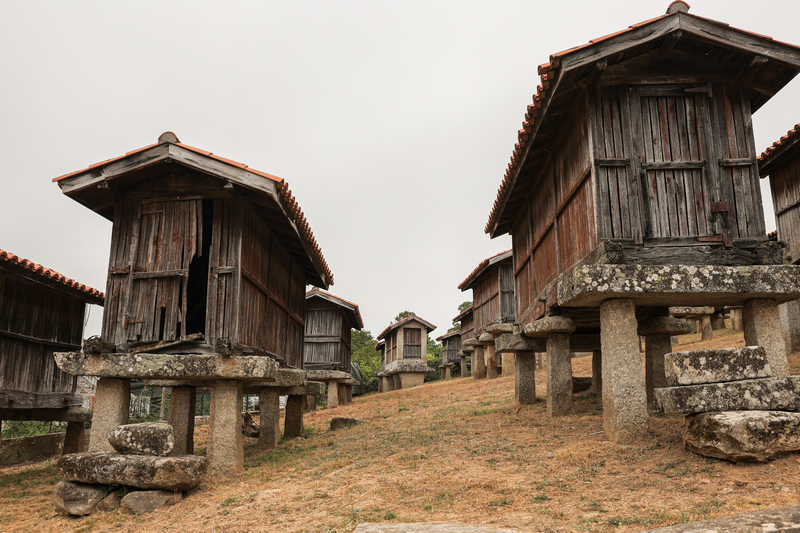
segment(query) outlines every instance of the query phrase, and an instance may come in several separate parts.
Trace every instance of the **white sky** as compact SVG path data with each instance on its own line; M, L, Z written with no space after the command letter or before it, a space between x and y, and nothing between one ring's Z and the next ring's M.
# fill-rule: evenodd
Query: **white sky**
M175 131L181 141L286 179L306 215L336 280L331 292L359 304L366 326L375 336L402 310L411 310L438 326L432 337L446 333L459 303L472 297L456 288L482 259L511 247L509 236L491 240L483 230L532 94L539 82L536 68L554 53L664 13L669 0L451 1L297 1L293 2L107 1L31 2L0 0L0 243L0 247L104 291L112 224L61 194L53 178L152 143L165 130ZM692 0L692 13L800 45L800 1ZM756 147L760 152L800 121L800 80L795 79L754 116ZM100 310L95 307L86 334L100 333ZM774 229L771 203L765 204L768 231Z

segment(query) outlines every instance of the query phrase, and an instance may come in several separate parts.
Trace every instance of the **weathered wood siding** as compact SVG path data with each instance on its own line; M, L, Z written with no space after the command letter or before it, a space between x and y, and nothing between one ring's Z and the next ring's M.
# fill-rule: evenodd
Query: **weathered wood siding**
M305 284L302 272L271 233L266 224L247 203L236 210L242 217L241 288L239 316L247 318L239 321L239 343L265 349L275 354L289 366L295 368L302 368L303 358L303 339L305 299Z
M553 154L541 170L528 201L513 225L514 271L518 321L525 324L541 316L545 308L544 301L537 300L550 295L552 284L560 273L572 267L596 247L598 241L591 167L588 108L585 102L576 106L566 122L557 142Z
M77 378L58 370L53 357L53 352L70 348L77 349L81 344L85 306L83 300L53 290L39 284L0 270L0 389L20 390L35 393L63 392L74 393Z
M452 363L458 364L460 361L459 351L461 350L461 336L456 335L442 339L443 353L443 364Z
M423 357L422 346L422 329L420 328L406 327L402 329L403 335L403 359L418 359Z
M793 263L797 263L800 258L800 151L780 164L773 167L769 174L779 239L787 245L785 253L790 256Z
M504 262L492 265L483 272L473 287L473 307L474 333L476 337L484 332L488 325L515 321L514 281L512 261L510 259Z
M475 333L474 324L474 313L470 313L462 318L460 321L461 325L461 340L463 346L463 341L476 337Z
M330 364L335 365L335 369L350 373L351 351L351 331L349 321L340 307L317 299L312 304L307 301L305 316L304 364Z

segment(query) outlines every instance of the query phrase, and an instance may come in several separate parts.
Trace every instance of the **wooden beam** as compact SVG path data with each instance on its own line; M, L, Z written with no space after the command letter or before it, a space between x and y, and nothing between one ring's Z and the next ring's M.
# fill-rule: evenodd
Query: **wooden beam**
M74 344L61 342L29 336L3 330L0 330L0 336L14 339L36 344L48 346L61 349L72 350L79 350L82 346Z
M10 409L0 408L0 420L17 421L55 421L78 422L89 422L92 418L92 410L80 407L71 407L73 408L55 409Z
M34 393L20 390L0 389L0 408L11 409L57 409L78 406L82 405L82 398L80 394L76 394L63 392L41 393Z
M682 30L677 30L668 35L664 40L659 50L659 55L664 56L668 55L672 51L674 47L680 39L682 35Z

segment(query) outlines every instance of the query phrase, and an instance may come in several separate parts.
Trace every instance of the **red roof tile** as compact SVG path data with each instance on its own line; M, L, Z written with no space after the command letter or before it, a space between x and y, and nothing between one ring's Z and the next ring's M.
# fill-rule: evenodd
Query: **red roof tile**
M506 250L483 260L470 274L466 279L459 284L458 288L463 291L467 290L469 287L482 272L491 264L493 260L508 253L510 258L512 250Z
M74 289L82 293L94 298L104 299L104 294L96 289L90 287L79 283L55 271L6 251L0 249L0 261L8 263L22 268L32 273L47 279Z
M461 331L457 330L453 330L455 331L449 332L440 336L434 340L439 341L445 338L447 338L458 335L460 336L461 335Z
M436 329L436 326L412 313L412 314L406 317L395 323L391 324L380 333L377 337L378 341L381 339L392 330L395 329L401 325L412 320L416 320L426 326L427 331L430 332Z
M470 305L470 306L460 313L455 317L451 320L455 321L459 321L464 317L469 314L473 312L473 305Z
M771 163L776 155L782 147L788 145L789 142L794 141L800 132L800 122L792 129L788 131L786 135L782 136L779 140L775 141L771 146L764 150L762 154L758 156L759 165L764 166L769 163Z
M359 309L358 305L354 303L332 294L329 292L316 287L306 292L306 299L316 294L321 294L346 304L345 308L348 306L352 306L356 320L359 326L357 329L363 329L364 325Z

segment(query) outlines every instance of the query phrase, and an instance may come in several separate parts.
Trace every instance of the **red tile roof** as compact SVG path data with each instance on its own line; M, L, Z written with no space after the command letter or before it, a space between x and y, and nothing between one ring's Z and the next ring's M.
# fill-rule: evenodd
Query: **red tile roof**
M211 152L187 145L180 142L163 141L158 143L149 145L126 153L125 155L110 159L91 165L85 169L73 172L54 178L52 182L57 182L85 172L91 169L106 165L152 148L161 144L172 144L218 161L247 171L272 181L276 183L279 195L284 207L297 224L299 232L311 256L312 261L321 273L327 285L333 285L333 276L322 254L321 250L305 217L296 200L284 179L275 176L249 167L245 164L241 163L215 155ZM168 132L159 137L164 138Z
M104 294L98 290L77 282L55 271L6 251L0 249L0 261L8 263L22 268L49 280L66 286L95 299L104 299Z
M339 305L345 308L350 308L354 316L355 322L357 322L358 327L355 329L363 329L364 325L359 309L358 305L354 303L332 294L324 290L315 287L306 292L306 299L307 299L316 295L319 297L327 297L328 300L333 299L338 301Z
M395 323L391 324L380 333L377 337L378 340L383 339L390 331L395 329L407 322L414 320L418 321L426 327L428 333L436 329L436 326L412 313L412 314L406 317Z
M455 317L451 320L455 321L459 321L464 317L469 314L473 312L473 309L474 305L470 305L469 307L460 313Z
M459 284L458 288L463 291L468 289L485 269L492 264L498 262L498 258L505 259L504 255L507 254L510 258L512 250L507 250L483 260L470 274L466 279Z
M534 140L532 134L544 117L540 110L548 95L548 90L552 81L556 78L563 57L578 51L595 45L606 40L638 29L665 18L677 16L681 12L688 11L689 6L681 0L676 0L670 4L666 14L630 26L626 29L591 40L585 44L550 55L550 61L537 67L541 82L532 98L533 102L527 106L527 110L521 128L518 132L518 141L514 146L511 157L494 202L485 229L486 234L492 233L492 228L499 222L499 218L518 175L524 163L528 151ZM686 15L747 34L772 41L778 44L795 47L797 46L776 41L771 37L741 29L731 27L727 24L702 17L681 13ZM684 5L686 9L676 9L680 5Z
M440 336L434 340L439 341L445 338L447 338L458 335L459 336L461 335L461 331L457 330L451 332L449 332Z
M797 141L800 141L800 123L775 142L769 147L758 157L759 167L762 168L773 162L782 150L781 148L787 147ZM768 173L761 173L761 177L763 177Z

